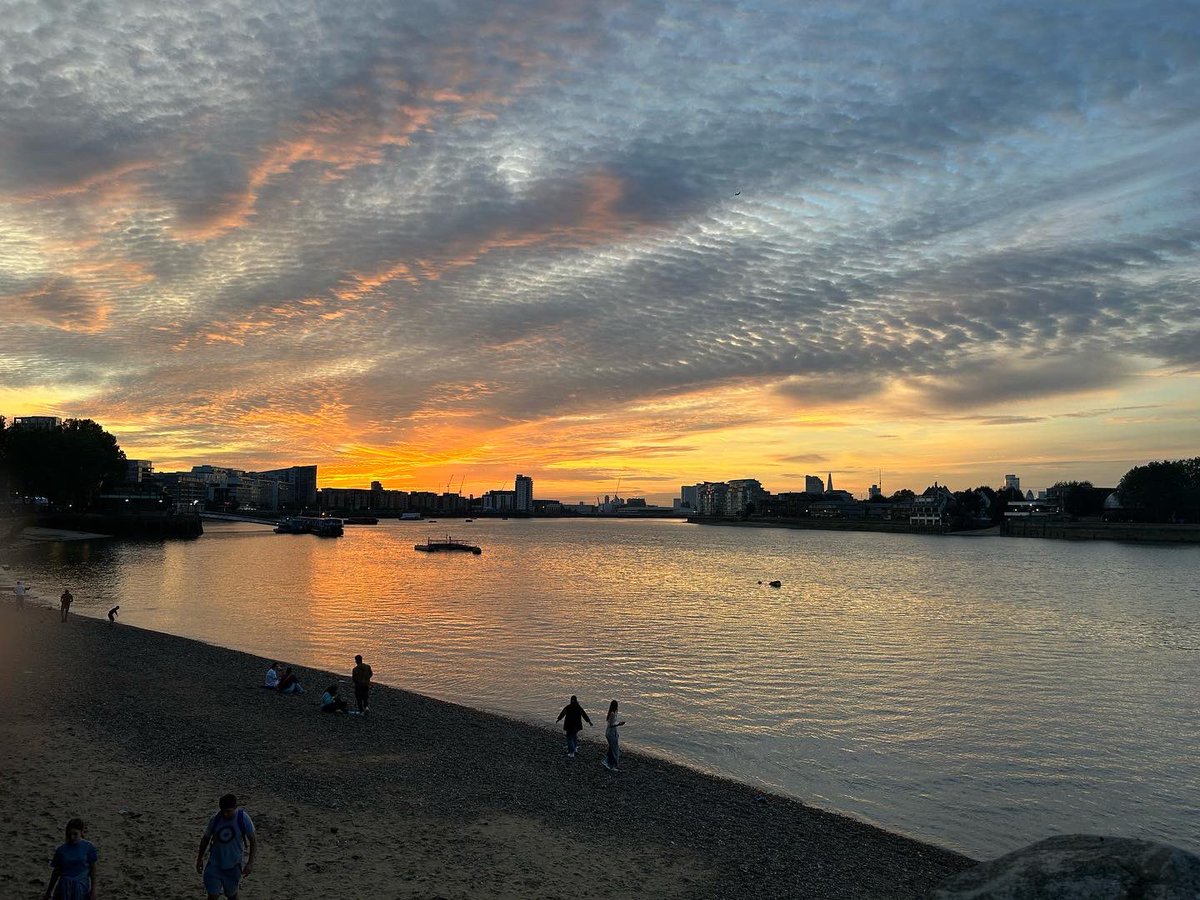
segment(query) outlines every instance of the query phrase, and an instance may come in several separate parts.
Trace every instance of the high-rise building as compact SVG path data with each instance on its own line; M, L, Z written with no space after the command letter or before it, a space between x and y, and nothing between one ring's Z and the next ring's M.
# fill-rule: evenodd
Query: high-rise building
M706 482L698 485L698 503L697 510L700 516L713 517L724 516L728 514L728 507L729 485L725 483L712 483Z
M486 492L480 497L480 504L483 509L492 511L501 512L515 510L516 491L494 489Z
M805 493L814 494L819 494L824 493L824 484L822 480L819 476L811 475L805 475Z
M728 482L728 492L726 500L727 515L741 515L749 510L761 513L765 505L766 493L758 479L738 479Z
M878 500L882 498L882 491L878 484L872 484L869 489L868 496L870 500Z
M1020 480L1018 476L1014 474L1005 474L1005 489L1020 491Z
M831 471L828 475L826 489L826 493L832 493L834 490Z
M309 466L293 466L286 468L255 473L261 476L289 483L294 489L295 502L303 506L316 506L318 501L317 484L317 465Z
M515 481L515 494L514 509L518 512L533 513L533 478L517 473Z
M681 487L680 506L693 510L698 509L698 504L697 500L698 494L698 485L685 485Z

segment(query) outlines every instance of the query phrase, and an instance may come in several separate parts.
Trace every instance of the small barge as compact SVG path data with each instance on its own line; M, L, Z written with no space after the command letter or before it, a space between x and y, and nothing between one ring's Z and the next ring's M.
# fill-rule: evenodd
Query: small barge
M414 550L424 552L440 552L444 551L455 552L468 552L479 556L482 552L480 547L468 544L464 542L455 540L447 536L445 540L429 540L425 543L414 545Z

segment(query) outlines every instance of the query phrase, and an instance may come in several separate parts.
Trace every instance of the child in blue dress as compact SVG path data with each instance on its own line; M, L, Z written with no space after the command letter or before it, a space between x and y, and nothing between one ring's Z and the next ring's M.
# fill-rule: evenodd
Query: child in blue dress
M46 900L94 900L96 888L96 870L98 855L97 848L84 838L87 825L80 819L74 818L67 823L65 830L65 842L56 849L51 863L53 871L44 896Z

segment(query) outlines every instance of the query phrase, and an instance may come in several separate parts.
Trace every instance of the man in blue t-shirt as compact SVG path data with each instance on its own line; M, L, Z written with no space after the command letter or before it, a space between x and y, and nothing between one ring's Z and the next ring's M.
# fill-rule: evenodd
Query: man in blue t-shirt
M219 800L219 812L210 819L201 840L196 863L197 873L202 873L209 900L217 900L223 890L228 900L236 900L241 876L251 874L256 851L254 826L249 816L239 808L236 796L228 793ZM244 846L249 843L249 855L243 867ZM205 852L211 846L206 866L204 860Z

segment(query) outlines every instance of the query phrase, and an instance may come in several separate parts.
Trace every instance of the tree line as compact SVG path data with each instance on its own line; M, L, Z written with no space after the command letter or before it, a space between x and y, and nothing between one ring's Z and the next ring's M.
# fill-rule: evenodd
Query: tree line
M90 507L103 487L123 481L126 474L126 457L114 437L91 419L67 419L54 428L9 427L4 417L0 417L0 502L7 506L27 504L35 498L45 498L53 507L83 509Z

